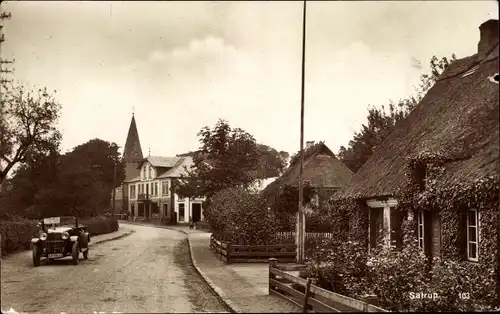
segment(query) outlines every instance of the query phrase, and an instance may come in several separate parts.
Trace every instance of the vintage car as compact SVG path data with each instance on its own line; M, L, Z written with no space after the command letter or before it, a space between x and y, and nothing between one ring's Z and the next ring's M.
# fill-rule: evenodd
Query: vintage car
M64 257L71 256L74 265L79 264L79 255L81 251L83 258L87 260L89 251L88 245L90 241L90 235L87 231L86 227L78 224L78 219L70 215L65 217L52 217L41 220L39 224L39 236L31 239L33 258L33 263L35 267L40 266L42 256L50 261Z

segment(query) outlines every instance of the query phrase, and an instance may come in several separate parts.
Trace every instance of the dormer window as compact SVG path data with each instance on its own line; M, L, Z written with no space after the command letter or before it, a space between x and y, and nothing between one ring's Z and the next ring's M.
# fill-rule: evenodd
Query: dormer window
M419 187L420 192L421 192L425 190L426 181L427 177L427 164L421 163L420 163L416 165L415 170L415 180Z

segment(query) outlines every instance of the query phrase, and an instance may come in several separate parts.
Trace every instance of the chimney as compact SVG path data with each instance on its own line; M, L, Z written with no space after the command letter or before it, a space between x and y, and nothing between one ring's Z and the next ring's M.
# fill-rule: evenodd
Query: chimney
M499 39L499 20L490 19L479 26L480 34L480 40L478 44L478 53L480 57L485 57L490 51L493 47L493 45L497 43Z
M314 141L307 141L306 144L306 149L307 149L311 148L314 144Z

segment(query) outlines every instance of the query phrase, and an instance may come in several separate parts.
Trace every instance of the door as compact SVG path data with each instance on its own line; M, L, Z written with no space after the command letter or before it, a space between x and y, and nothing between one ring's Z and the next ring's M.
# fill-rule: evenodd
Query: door
M139 217L143 217L144 215L144 203L139 203L138 206L138 215Z
M370 234L370 248L376 248L379 243L380 245L383 235L383 208L370 208L369 214Z
M193 222L199 222L201 219L201 203L192 203L192 216Z
M181 203L179 205L178 203L179 209L179 222L185 222L185 204Z

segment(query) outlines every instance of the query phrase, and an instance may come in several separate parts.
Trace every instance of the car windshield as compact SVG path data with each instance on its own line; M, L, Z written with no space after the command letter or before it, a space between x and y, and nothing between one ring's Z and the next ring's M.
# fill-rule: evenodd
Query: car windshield
M71 216L63 216L59 217L55 217L45 218L43 220L45 225L48 226L71 226L75 225L75 218Z

